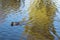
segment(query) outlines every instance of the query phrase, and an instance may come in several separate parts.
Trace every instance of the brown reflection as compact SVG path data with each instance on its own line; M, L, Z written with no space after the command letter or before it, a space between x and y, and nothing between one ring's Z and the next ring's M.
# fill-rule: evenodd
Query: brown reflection
M20 0L2 0L2 8L6 9L9 8L16 10L16 9L20 7Z
M20 0L0 0L0 22L4 22L5 17L7 17L5 16L11 13L9 12L17 12L15 11L19 10L20 4ZM14 11L11 11L12 10Z
M55 35L54 37L55 34L56 36L56 32L55 29L53 25L53 19L55 14L55 10L56 10L55 6L52 2L51 0L34 0L34 3L30 6L29 10L30 9L29 13L30 12L29 14L30 18L28 23L26 24L30 24L32 25L27 25L25 26L26 30L25 28L25 33L27 33L28 37L27 35L27 40L54 40ZM53 34L51 34L52 31Z

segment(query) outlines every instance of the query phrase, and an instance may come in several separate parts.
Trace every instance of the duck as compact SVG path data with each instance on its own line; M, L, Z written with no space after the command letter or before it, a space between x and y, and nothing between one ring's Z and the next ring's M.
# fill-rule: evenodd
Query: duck
M21 24L18 22L11 22L11 26L17 26Z

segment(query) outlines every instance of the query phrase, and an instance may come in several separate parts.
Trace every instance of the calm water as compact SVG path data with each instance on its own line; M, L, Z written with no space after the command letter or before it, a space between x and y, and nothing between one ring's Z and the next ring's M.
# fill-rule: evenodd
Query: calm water
M2 4L2 1L0 1L0 16L1 17L0 20L2 21L0 22L0 40L22 40L23 39L23 40L26 40L27 39L27 36L28 34L26 33L24 34L24 30L27 30L25 29L26 23L29 20L29 14L28 14L29 12L28 12L28 9L30 4L29 3L31 2L27 0L25 1L23 0L23 1L21 0L21 5L20 3L19 0L17 0L16 4L15 4L15 2L12 1L11 4L10 3L7 5L7 3L5 3L5 1L3 1L4 2L3 5L1 5ZM51 40L59 40L60 37L60 6L59 6L60 4L59 4L59 0L58 1L56 1L57 9L58 9L58 11L56 11L56 16L54 17L53 25L55 26L53 28L54 28L53 30L54 30L54 33L51 32L49 33L50 37L54 37L54 38L52 38ZM21 22L21 21L27 21L22 23L21 25L18 25L18 26L14 26L13 27L11 26L11 22ZM43 39L44 36L42 36L42 35L44 35L44 33L41 35ZM43 30L41 31L42 32L42 31L46 31L46 30ZM48 36L46 36L47 38ZM10 5L10 6L7 6ZM53 35L53 36L50 35ZM8 2L10 2L8 1ZM26 3L24 4L24 3ZM4 5L4 4L6 4ZM2 7L2 6L4 6ZM1 14L1 13L3 13ZM6 0L7 1L7 0ZM17 5L17 6L16 5ZM47 35L47 34L46 34ZM39 37L40 37L40 36ZM44 40L44 39L43 40Z

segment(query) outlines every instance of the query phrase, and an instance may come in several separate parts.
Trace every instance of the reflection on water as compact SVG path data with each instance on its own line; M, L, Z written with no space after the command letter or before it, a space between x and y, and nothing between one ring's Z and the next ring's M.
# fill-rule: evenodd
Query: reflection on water
M35 1L34 2L31 6L30 9L30 21L32 21L28 23L29 25L29 23L32 24L31 26L27 25L26 28L26 30L24 31L29 32L28 35L27 40L54 40L57 36L59 39L59 37L56 33L53 23L54 15L56 14L54 14L56 9L54 5L55 4L50 3L52 2L48 0L48 2L47 0L45 4L43 0L42 1L38 0L37 0ZM48 3L49 3L49 4L48 5Z
M60 30L59 32L60 28L60 24L59 26L60 22L55 21L57 20L57 17L59 17L59 14L55 13L56 9L56 5L55 7L54 4L50 1L52 0L44 0L46 1L42 0L36 0L32 1L32 0L31 1L27 0L0 0L0 40L59 40L60 39L59 35L60 37ZM18 22L22 24L15 26L13 26L12 28L11 23L12 22ZM55 16L56 15L58 16Z

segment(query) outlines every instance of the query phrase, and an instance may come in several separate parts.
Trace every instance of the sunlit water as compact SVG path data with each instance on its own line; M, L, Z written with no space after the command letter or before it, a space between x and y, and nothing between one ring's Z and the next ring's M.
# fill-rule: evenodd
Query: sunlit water
M31 1L26 0L25 3L26 1L25 5L22 1L21 5L22 3L21 7L18 7L20 8L16 11L12 10L13 9L9 10L11 12L6 12L9 14L7 15L6 16L4 20L4 22L0 23L0 40L21 40L21 38L24 40L26 40L27 36L28 35L23 35L23 33L25 29L26 28L24 28L26 24L27 23L16 26L11 27L13 26L11 26L11 22L19 22L23 20L25 18L26 21L28 21L29 17L28 11L27 11L29 6L29 2ZM53 22L55 30L58 36L59 35L60 37L60 16L59 12L56 12L56 16L54 18L55 21ZM58 10L60 10L60 6L58 6L59 5L60 5L58 1L57 4L57 5ZM54 40L59 40L59 38L57 37L55 37ZM53 34L52 34L52 35L56 36ZM0 8L1 10L1 6ZM5 8L4 10L6 10ZM0 4L1 4L1 3L0 2ZM23 6L23 4L24 4L24 5ZM0 18L0 20L1 20L1 19ZM42 35L43 35L43 34L42 33Z

